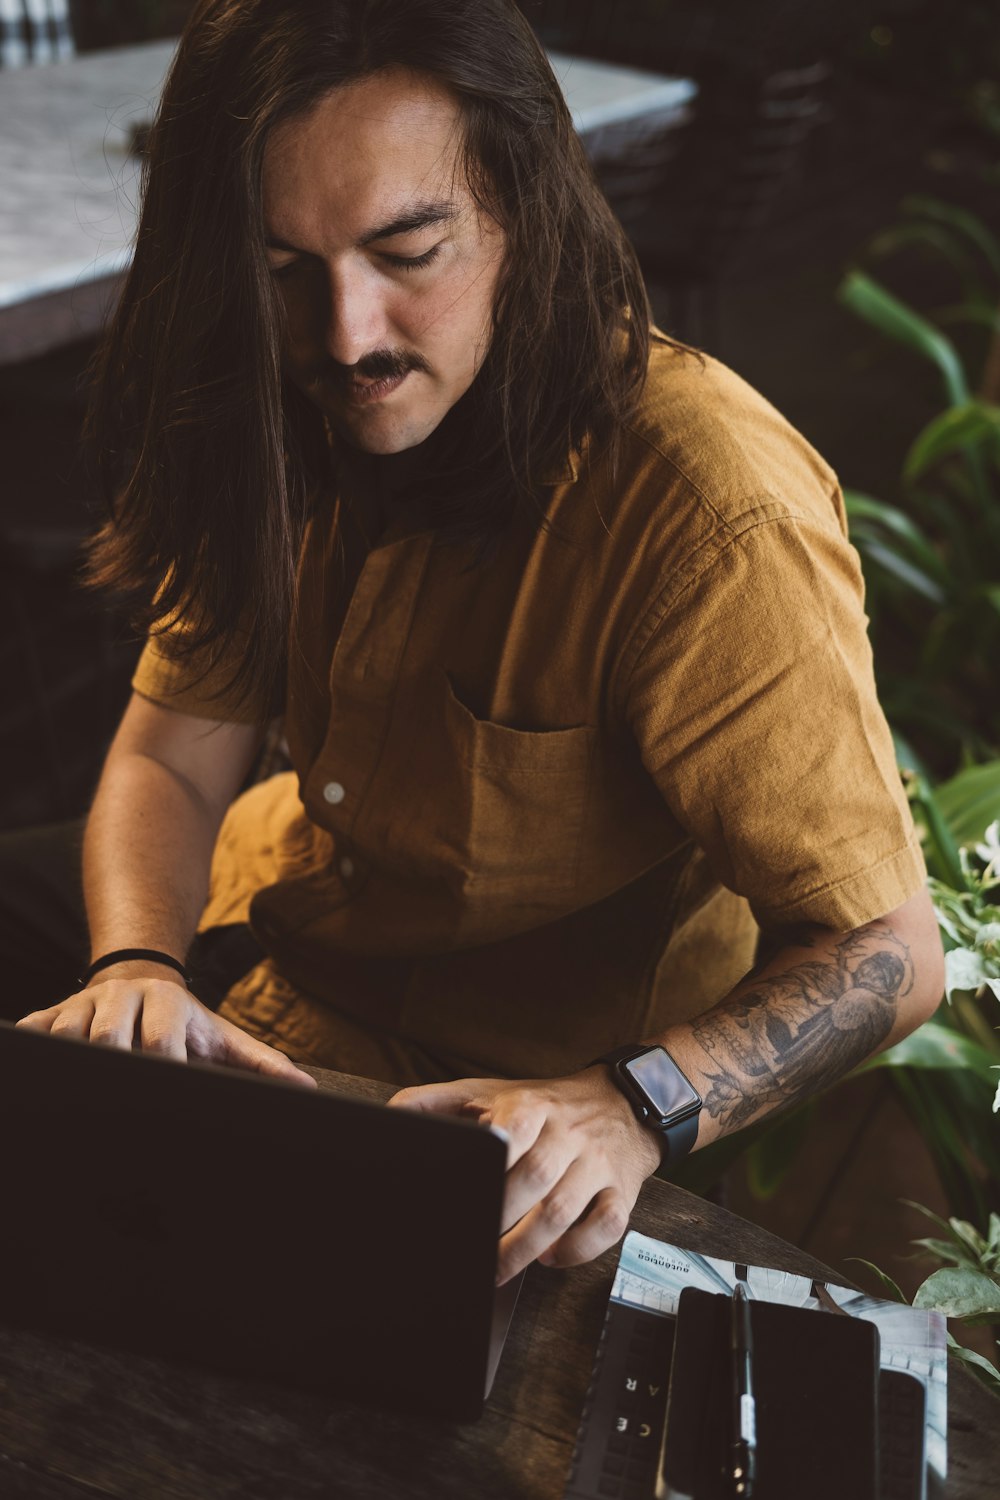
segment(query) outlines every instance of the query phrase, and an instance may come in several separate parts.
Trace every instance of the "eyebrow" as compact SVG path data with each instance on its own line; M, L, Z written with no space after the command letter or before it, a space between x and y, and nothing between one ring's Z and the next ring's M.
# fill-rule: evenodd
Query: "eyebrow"
M418 204L398 215L393 219L365 233L358 242L363 246L388 238L414 232L429 226L452 222L459 217L460 209L454 202L441 200ZM268 234L265 238L266 248L301 254L300 248L274 235Z

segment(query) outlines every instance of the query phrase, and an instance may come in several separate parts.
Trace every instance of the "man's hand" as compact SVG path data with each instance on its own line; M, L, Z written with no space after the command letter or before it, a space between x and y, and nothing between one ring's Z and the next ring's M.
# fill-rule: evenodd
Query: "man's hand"
M25 1016L17 1026L58 1036L74 1037L127 1050L135 1048L182 1061L196 1058L252 1071L288 1082L315 1088L315 1081L282 1054L211 1012L176 980L149 976L102 978L61 1003Z
M389 1103L417 1110L458 1115L503 1129L509 1140L508 1166L498 1263L498 1284L504 1283L535 1259L552 1266L568 1266L594 1259L622 1236L643 1181L660 1165L660 1147L654 1133L637 1121L628 1103L601 1065L561 1079L525 1081L470 1079L403 1089Z

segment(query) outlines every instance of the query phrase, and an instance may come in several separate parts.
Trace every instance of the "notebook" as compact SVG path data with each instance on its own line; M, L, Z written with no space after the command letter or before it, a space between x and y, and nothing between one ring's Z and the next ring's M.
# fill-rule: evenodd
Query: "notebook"
M752 1335L755 1414L749 1426L756 1436L756 1469L752 1489L754 1500L843 1500L879 1500L877 1417L879 1334L873 1323L863 1318L844 1317L822 1310L751 1300L747 1309ZM745 1460L733 1447L732 1297L690 1286L679 1293L665 1426L656 1494L658 1500L731 1500L737 1492L733 1470Z
M16 1029L0 1022L0 1130L4 1144L4 1232L0 1239L0 1321L404 1410L468 1420L480 1415L518 1294L516 1280L493 1294L507 1147L499 1136L473 1123L399 1110L197 1062L186 1064Z

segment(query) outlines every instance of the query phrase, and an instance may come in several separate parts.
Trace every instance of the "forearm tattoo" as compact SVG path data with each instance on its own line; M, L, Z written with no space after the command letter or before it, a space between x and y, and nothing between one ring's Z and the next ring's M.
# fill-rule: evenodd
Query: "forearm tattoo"
M836 1081L879 1047L893 1027L899 999L913 987L914 971L909 949L884 923L874 923L833 942L824 953L768 978L752 975L752 986L696 1020L692 1034L706 1053L704 1107L728 1129L738 1128L762 1112L794 1103Z

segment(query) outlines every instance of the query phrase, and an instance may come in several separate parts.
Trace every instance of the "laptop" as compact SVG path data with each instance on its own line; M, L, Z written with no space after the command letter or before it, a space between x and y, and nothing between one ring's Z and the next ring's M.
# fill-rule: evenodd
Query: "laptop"
M521 1278L496 1291L495 1277L506 1159L505 1141L477 1124L386 1107L198 1062L184 1063L16 1029L0 1022L0 1138L4 1142L3 1231L0 1235L0 1321L407 1411L470 1420L478 1416L492 1382Z

